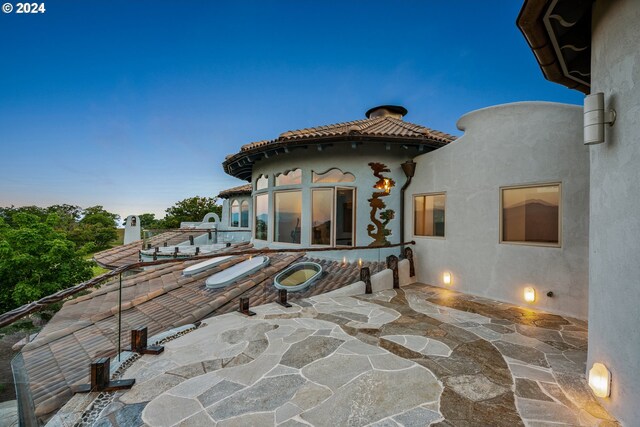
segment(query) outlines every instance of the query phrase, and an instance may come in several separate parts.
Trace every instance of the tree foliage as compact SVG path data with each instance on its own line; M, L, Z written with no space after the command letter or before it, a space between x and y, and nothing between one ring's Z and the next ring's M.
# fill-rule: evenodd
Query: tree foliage
M194 196L175 203L172 207L166 209L166 214L165 218L161 220L161 224L162 228L179 228L181 222L192 222L201 221L206 214L212 212L221 215L222 207L216 204L217 198Z
M85 260L80 252L76 250L76 245L68 239L63 229L67 224L68 218L61 217L58 213L43 213L34 209L27 209L23 211L14 208L9 217L9 222L5 220L7 213L6 207L0 214L0 311L6 311L91 278L91 263Z

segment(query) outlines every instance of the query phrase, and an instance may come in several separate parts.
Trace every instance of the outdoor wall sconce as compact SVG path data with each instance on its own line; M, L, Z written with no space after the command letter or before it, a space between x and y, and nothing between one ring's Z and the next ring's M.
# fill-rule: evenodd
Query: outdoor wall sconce
M527 302L531 303L535 301L536 297L536 293L534 288L532 287L526 287L524 290L524 300Z
M388 178L383 178L382 183L377 185L375 189L382 190L386 193L389 193L392 186L391 185L391 180Z
M616 113L614 109L605 110L604 103L604 94L601 92L586 96L584 100L584 132L583 141L585 145L599 144L605 142L605 123L612 127L615 122L616 118Z
M446 285L450 285L452 280L452 276L450 272L444 272L443 275L443 283Z
M596 396L601 397L610 397L610 392L611 374L605 365L596 362L589 371L588 380L589 385L593 391Z
M358 261L358 267L361 268L362 268L362 258L359 258Z

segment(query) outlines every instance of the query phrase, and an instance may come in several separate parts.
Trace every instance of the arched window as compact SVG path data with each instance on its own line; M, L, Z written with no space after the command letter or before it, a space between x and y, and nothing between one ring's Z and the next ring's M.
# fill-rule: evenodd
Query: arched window
M230 222L231 227L239 227L240 223L240 205L238 201L234 199L231 205L231 211Z
M292 185L301 184L301 176L302 174L301 169L293 169L295 170L286 171L275 176L275 186Z
M312 183L330 183L351 182L355 182L355 176L347 171L343 173L340 169L336 168L332 168L324 172L319 174L314 171L312 174Z
M261 175L257 178L256 183L256 191L262 190L268 188L268 176L266 175Z
M245 200L246 201L242 201L240 211L240 226L243 227L249 227L249 203Z

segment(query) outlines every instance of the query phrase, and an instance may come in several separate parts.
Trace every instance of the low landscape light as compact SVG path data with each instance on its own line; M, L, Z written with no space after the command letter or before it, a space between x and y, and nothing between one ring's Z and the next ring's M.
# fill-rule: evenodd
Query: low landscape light
M443 283L446 285L450 285L452 281L452 276L450 272L444 272L443 275Z
M611 374L604 364L596 362L589 371L588 380L589 385L593 391L596 396L601 397L609 397L610 393Z
M526 287L524 290L524 300L527 302L534 302L536 298L536 293L534 288L532 287Z

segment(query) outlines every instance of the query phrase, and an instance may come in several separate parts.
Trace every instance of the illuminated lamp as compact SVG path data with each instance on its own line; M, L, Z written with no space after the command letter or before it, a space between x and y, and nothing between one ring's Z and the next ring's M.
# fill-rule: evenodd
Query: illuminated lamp
M444 272L443 275L443 283L446 285L450 285L452 281L452 276L450 272Z
M532 287L526 287L524 290L524 300L527 302L534 302L536 298L536 293L534 288Z
M595 362L589 372L588 379L588 383L591 388L596 396L601 397L609 397L610 395L611 372L601 363Z

